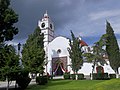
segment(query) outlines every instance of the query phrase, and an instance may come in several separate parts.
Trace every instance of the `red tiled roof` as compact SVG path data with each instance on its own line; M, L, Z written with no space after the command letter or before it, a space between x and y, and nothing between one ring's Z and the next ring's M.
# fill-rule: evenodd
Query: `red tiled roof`
M82 40L80 40L80 45L83 46L89 46Z

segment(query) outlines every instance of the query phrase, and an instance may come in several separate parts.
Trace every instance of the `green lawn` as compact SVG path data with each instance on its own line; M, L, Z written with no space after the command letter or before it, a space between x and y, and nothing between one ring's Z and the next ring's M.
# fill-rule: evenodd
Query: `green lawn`
M45 85L33 85L29 86L26 90L120 90L120 79L114 79L112 80L76 80L78 81L74 80L59 80L49 81L49 83Z

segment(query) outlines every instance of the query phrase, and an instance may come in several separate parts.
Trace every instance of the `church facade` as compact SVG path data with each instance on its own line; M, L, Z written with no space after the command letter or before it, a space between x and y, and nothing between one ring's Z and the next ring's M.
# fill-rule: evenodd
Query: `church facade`
M69 39L65 37L61 36L59 36L55 37L54 32L54 25L52 21L48 15L47 12L46 12L41 20L38 21L38 25L40 28L42 33L44 33L44 47L46 54L45 59L46 57L46 61L45 72L50 74L51 75L59 76L62 75L66 72L70 72L72 75L73 73L71 66L71 60L69 56L68 48L70 48L69 43ZM83 73L85 75L90 75L90 74L92 71L92 65L93 65L92 63L88 63L86 60L83 64L82 68L77 72L79 73ZM109 64L107 65L102 66L104 70L105 73L115 73L112 69ZM88 48L89 48L87 44L82 40L80 41L83 41L79 44L83 46L84 53L85 52L89 52ZM95 68L94 72L97 72Z

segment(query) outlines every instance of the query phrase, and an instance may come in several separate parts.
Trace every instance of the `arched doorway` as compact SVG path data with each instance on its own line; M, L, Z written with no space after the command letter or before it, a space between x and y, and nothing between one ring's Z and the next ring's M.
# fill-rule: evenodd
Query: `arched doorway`
M97 66L96 69L97 73L104 73L104 68L101 66Z
M60 76L63 75L63 72L59 64L57 71L55 73L56 76Z
M66 70L67 72L67 67L66 69L67 63L67 57L54 57L56 58L52 58L52 75L59 76L63 75Z

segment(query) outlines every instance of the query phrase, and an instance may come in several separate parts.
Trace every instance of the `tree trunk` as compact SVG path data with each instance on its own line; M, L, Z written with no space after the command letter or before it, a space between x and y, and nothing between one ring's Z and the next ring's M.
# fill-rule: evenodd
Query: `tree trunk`
M9 90L9 77L7 77L7 83L8 81L7 86L6 90Z
M115 72L116 74L116 78L119 78L119 74L118 67Z
M91 67L93 67L91 75L91 80L93 80L93 74L95 66L95 62L94 60L93 66Z
M78 75L76 71L75 75L75 79L78 80Z

